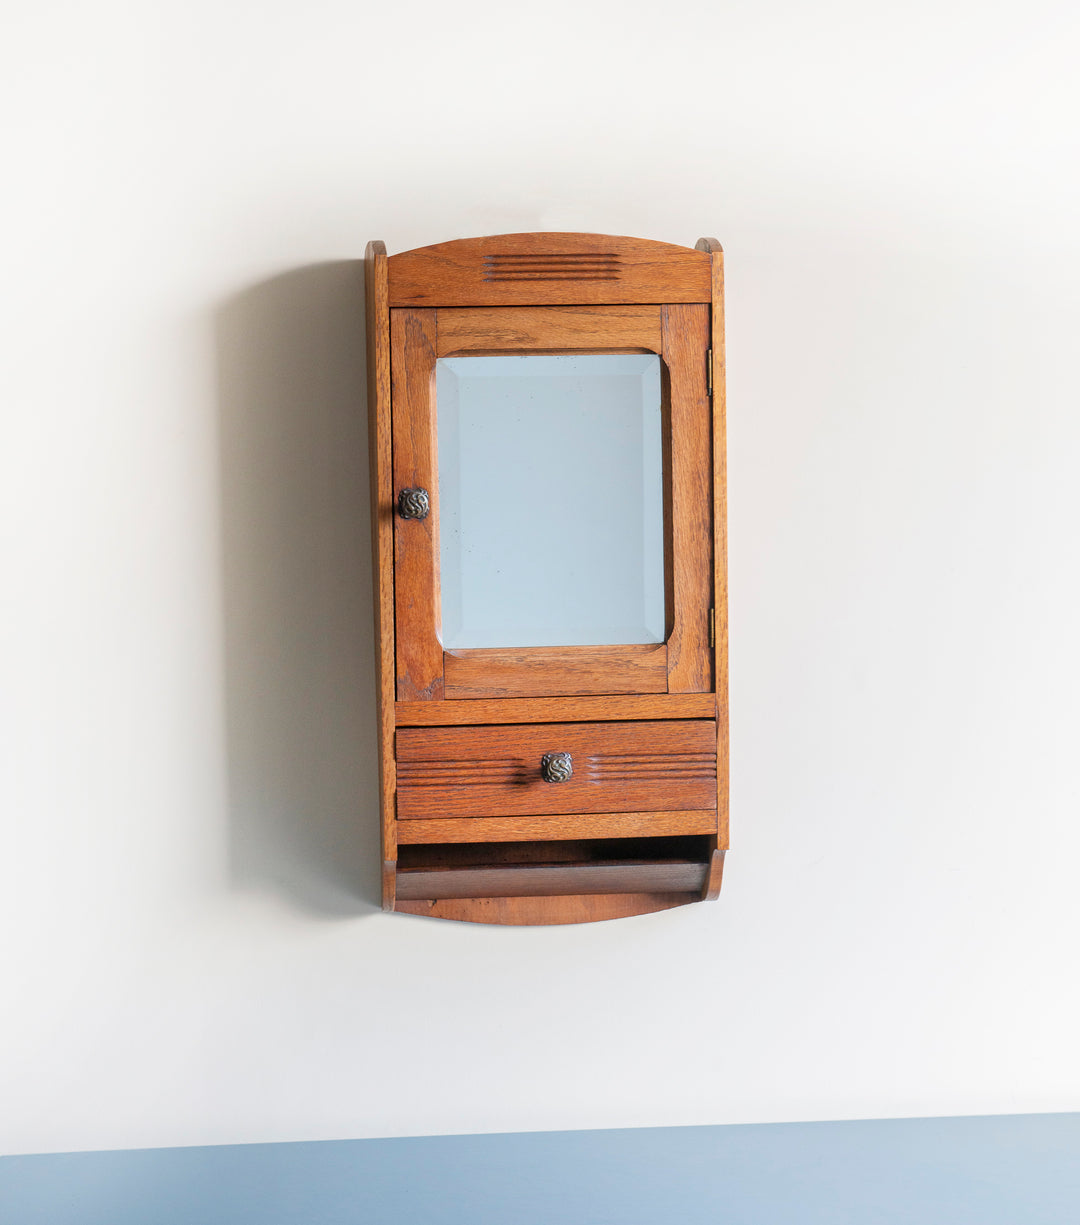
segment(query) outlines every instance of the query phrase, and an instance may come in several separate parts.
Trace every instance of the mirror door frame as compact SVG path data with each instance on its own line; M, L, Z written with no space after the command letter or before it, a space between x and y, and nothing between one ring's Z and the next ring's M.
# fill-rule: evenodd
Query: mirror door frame
M712 427L707 365L711 341L710 307L700 302L652 305L626 305L397 308L390 310L390 368L394 491L417 487L428 491L430 510L425 519L394 518L396 697L398 702L712 692L714 680L710 622L713 606L713 480ZM456 355L656 352L662 361L665 482L665 560L668 596L668 636L664 643L604 646L444 649L439 637L439 511L435 371L438 358Z

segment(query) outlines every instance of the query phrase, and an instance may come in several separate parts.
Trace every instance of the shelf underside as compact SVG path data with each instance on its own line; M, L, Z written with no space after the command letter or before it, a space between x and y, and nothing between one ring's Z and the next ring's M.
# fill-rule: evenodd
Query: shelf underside
M471 898L650 892L701 893L708 867L705 862L659 860L655 861L546 865L523 865L400 870L397 879L397 898L402 900Z
M429 900L400 900L395 907L395 911L446 920L498 925L549 925L576 924L624 918L673 908L702 900L697 893L638 894L610 894Z
M719 885L719 869L713 837L699 836L577 839L544 842L409 845L400 847L396 876L396 910L439 917L491 923L565 923L591 921L642 913L700 901Z

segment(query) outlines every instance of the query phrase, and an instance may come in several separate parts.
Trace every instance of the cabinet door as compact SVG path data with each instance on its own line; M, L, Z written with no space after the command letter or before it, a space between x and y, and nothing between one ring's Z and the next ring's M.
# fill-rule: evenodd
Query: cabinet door
M401 501L395 519L395 588L398 700L711 692L713 683L709 637L713 587L711 418L706 369L711 319L708 305L395 309L390 312L394 492Z

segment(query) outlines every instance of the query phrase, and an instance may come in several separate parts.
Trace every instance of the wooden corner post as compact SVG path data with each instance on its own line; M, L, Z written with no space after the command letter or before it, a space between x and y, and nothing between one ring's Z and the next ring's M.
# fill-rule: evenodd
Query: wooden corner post
M397 856L396 821L396 767L394 749L395 652L393 562L393 494L392 490L390 328L387 255L384 243L378 240L367 243L365 263L365 285L367 341L369 454L375 633L382 862L382 909L394 910Z

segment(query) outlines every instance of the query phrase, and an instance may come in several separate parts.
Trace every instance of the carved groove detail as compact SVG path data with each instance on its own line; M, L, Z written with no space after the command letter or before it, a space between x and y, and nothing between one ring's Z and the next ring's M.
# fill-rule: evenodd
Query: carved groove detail
M497 281L603 280L617 280L621 274L621 259L616 253L598 254L541 254L488 255L484 257L484 281Z
M520 785L537 782L541 777L534 759L507 758L419 760L399 761L397 778L398 788L492 786ZM585 777L589 784L637 783L689 783L715 780L716 760L713 754L682 753L678 754L616 754L587 757Z
M537 770L522 758L489 758L481 759L399 761L397 768L398 787L437 787L483 785L507 785L535 779Z
M716 760L714 755L686 753L659 755L616 754L588 757L586 765L589 781L594 783L659 782L694 782L714 780L716 773Z

